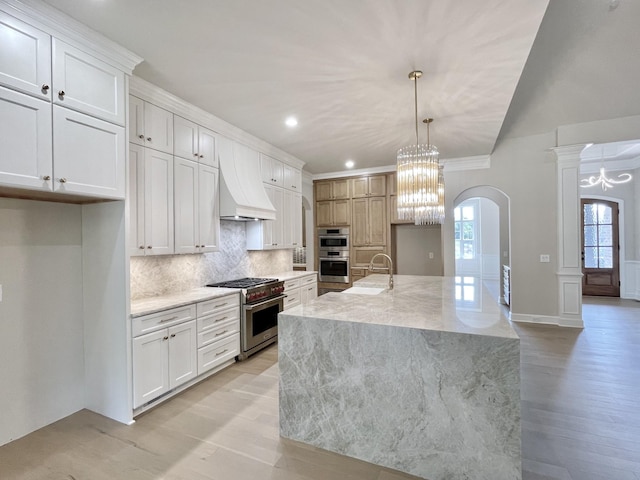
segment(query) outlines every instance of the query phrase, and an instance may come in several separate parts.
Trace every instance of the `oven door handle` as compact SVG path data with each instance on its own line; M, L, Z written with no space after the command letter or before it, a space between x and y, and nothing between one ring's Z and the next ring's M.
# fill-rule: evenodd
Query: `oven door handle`
M252 310L259 307L262 307L272 302L274 302L274 303L287 297L287 295L283 294L276 297L270 298L262 302L255 304L247 305L246 304L244 308L247 310Z

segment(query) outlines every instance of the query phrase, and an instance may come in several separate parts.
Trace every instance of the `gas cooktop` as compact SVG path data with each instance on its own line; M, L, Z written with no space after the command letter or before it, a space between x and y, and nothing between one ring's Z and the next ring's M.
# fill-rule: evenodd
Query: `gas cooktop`
M248 277L245 278L210 284L207 285L207 287L213 287L236 288L250 288L256 286L270 283L279 281L277 279L271 278L258 278Z

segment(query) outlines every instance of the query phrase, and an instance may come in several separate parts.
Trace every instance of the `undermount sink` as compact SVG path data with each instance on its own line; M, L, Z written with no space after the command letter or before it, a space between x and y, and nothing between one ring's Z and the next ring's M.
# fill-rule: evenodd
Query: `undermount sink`
M362 287L356 286L342 291L342 293L352 294L375 295L379 294L385 290L385 288L373 287Z

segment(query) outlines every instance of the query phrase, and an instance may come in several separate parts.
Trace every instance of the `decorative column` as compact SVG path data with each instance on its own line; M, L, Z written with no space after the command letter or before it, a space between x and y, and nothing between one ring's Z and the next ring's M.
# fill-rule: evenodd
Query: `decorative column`
M582 278L581 245L581 218L579 184L579 173L580 155L586 144L568 146L552 148L556 156L558 225L557 231L558 259L557 267L558 297L559 303L558 307L559 325L583 328L584 324L582 320Z

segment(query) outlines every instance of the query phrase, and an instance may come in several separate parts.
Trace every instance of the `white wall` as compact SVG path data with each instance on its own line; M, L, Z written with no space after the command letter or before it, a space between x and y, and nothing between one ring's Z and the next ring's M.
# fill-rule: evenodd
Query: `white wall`
M446 189L446 211L450 219L453 215L453 201L465 190L479 185L495 187L509 196L511 241L510 257L512 270L512 290L511 309L513 313L555 316L558 310L558 297L556 271L557 231L556 214L557 208L555 163L548 149L555 145L555 134L549 133L526 137L502 139L491 155L491 167L486 169L445 173ZM454 274L453 222L447 221L443 227L444 235L444 245L445 275L449 276ZM539 254L551 254L551 263L539 263Z
M443 272L441 230L440 225L431 225L419 226L407 224L392 225L392 230L394 237L393 243L396 261L395 270L397 274L441 276ZM433 253L433 258L429 258L429 253Z
M0 198L0 282L3 292L0 310L0 445L20 437L70 414L84 407L84 372L82 290L82 257L81 206L74 205Z

